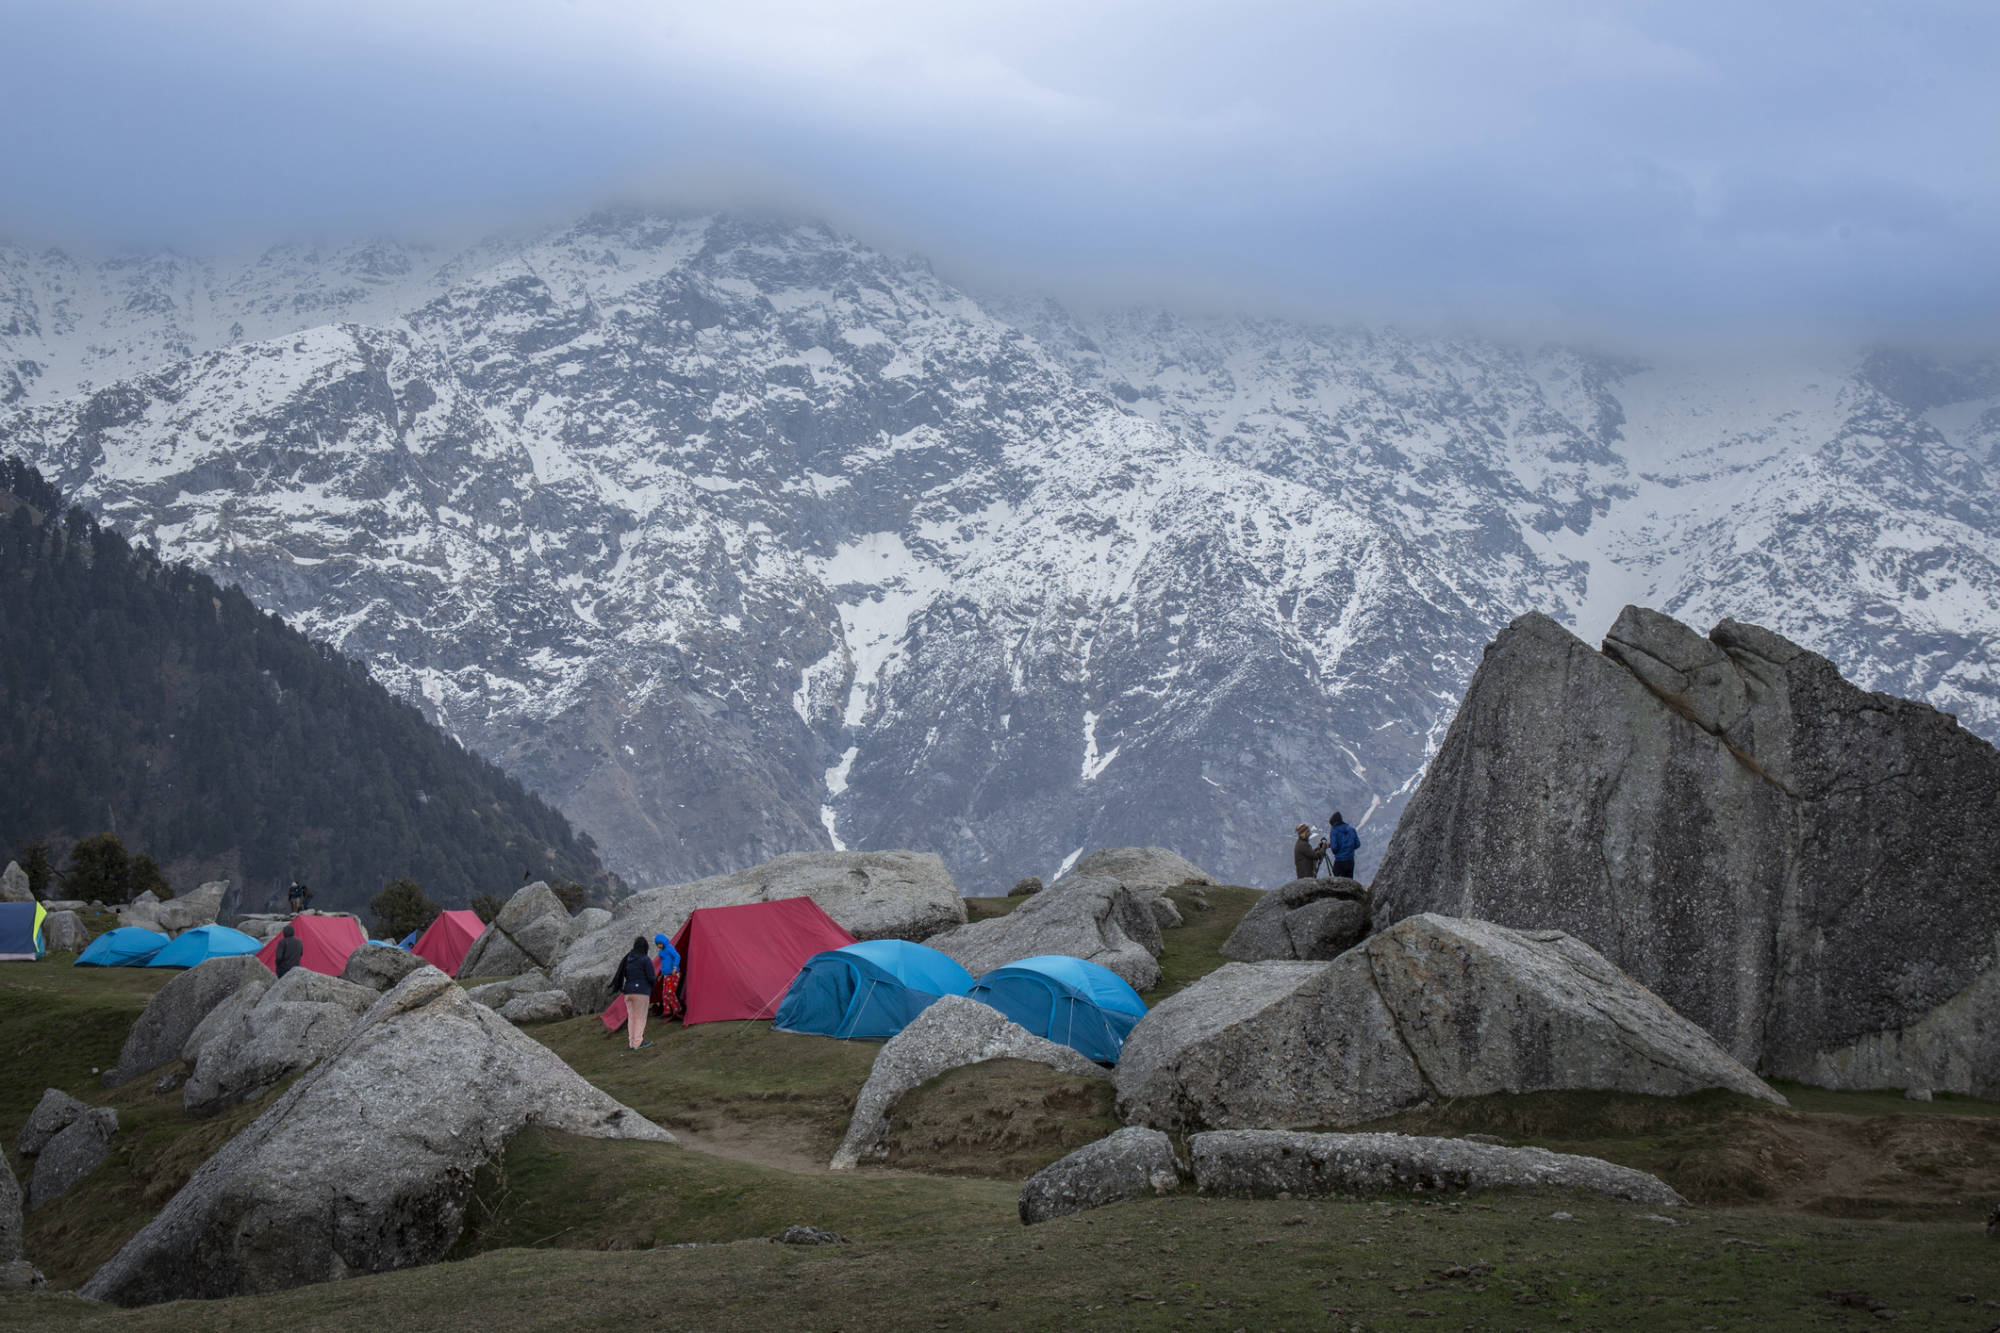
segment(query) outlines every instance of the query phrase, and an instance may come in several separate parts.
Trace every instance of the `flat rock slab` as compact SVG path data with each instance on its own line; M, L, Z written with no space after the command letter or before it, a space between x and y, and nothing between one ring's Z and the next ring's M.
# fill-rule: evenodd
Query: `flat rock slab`
M28 1188L27 1207L31 1211L41 1208L66 1194L92 1172L108 1156L111 1140L119 1128L116 1111L108 1108L90 1108L72 1121L46 1144L38 1155Z
M272 980L271 971L252 954L209 959L173 978L154 995L127 1035L116 1065L102 1077L107 1085L117 1086L179 1057L190 1035L217 1006L245 985Z
M1190 1140L1194 1179L1201 1193L1266 1198L1287 1194L1295 1198L1393 1193L1432 1194L1507 1189L1581 1189L1615 1199L1657 1207L1681 1205L1687 1201L1655 1176L1595 1158L1524 1147L1503 1147L1461 1140L1386 1134L1321 1134L1263 1130L1226 1130L1195 1134Z
M1023 1185L1018 1204L1022 1223L1031 1224L1133 1198L1176 1191L1187 1172L1164 1132L1138 1127L1127 1127L1074 1151L1030 1177Z
M957 927L925 942L954 959L975 976L1031 956L1064 955L1084 959L1108 968L1140 992L1153 988L1160 976L1157 958L1163 946L1160 921L1146 898L1117 881L1071 874L1025 900L1009 914Z
M858 852L828 851L787 854L748 870L633 894L618 904L610 921L578 936L550 973L555 984L566 991L578 1013L601 1008L611 977L634 937L673 936L694 909L809 896L837 923L858 939L898 938L921 942L966 921L964 905L942 860L934 854L903 851Z
M888 1130L890 1113L903 1095L948 1070L994 1059L1018 1059L1042 1063L1063 1072L1091 1078L1108 1078L1106 1071L1073 1049L1033 1035L991 1007L963 996L946 996L929 1006L910 1024L884 1044L859 1095L843 1142L831 1162L832 1170L853 1169L863 1158L879 1154Z
M1408 919L1330 962L1232 963L1157 1004L1129 1035L1115 1075L1121 1118L1167 1130L1356 1125L1430 1098L1589 1088L1669 1097L1719 1087L1783 1105L1781 1097L1730 1057L1711 1038L1580 942L1558 932L1529 932L1426 914Z
M443 1258L460 1236L475 1177L526 1124L592 1137L672 1142L671 1135L590 1085L552 1053L470 999L439 970L426 966L377 1000L339 1049L304 1075L251 1124L206 1162L157 1215L84 1285L82 1295L125 1305L248 1294L430 1263Z

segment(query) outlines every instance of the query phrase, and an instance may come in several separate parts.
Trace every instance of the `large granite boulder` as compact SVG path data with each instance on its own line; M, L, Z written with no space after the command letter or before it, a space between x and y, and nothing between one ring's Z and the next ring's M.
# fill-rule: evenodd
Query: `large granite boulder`
M252 978L214 1007L194 1028L181 1047L180 1057L190 1070L199 1063L200 1053L216 1035L234 1029L246 1011L255 1006L276 983L276 978L267 972L263 976Z
M786 854L752 869L638 893L618 902L610 921L577 939L550 973L556 985L567 991L579 1012L601 1007L613 972L635 936L674 935L694 909L804 896L812 898L831 918L859 939L898 938L923 941L966 920L964 905L940 857L933 854L902 851L866 852L827 851Z
M1151 1194L1166 1194L1177 1190L1186 1171L1166 1134L1141 1127L1127 1127L1074 1151L1030 1177L1022 1187L1018 1205L1021 1222L1031 1225L1057 1217Z
M411 973L426 965L424 960L401 948L371 942L363 945L350 955L340 975L341 980L365 987L378 993L385 993Z
M1783 1099L1719 1048L1711 1038L1580 942L1558 932L1517 932L1488 923L1427 916L1412 918L1328 963L1280 962L1227 965L1158 1004L1129 1034L1115 1075L1122 1119L1163 1129L1335 1127L1358 1124L1430 1098L1567 1089L1597 1089L1670 1096L1718 1087L1782 1104Z
M1009 914L957 927L924 942L952 957L976 977L996 967L1036 955L1069 955L1104 965L1141 992L1155 986L1159 977L1157 958L1163 946L1160 923L1146 899L1117 881L1071 874L1025 900Z
M2000 896L1992 888L2000 856L2000 752L1930 706L1856 688L1830 662L1764 629L1724 620L1706 638L1664 615L1627 607L1597 652L1543 616L1522 616L1490 646L1442 746L1400 821L1373 884L1377 927L1423 911L1475 916L1526 929L1560 929L1591 945L1713 1035L1738 1059L1768 1075L1844 1087L1917 1086L2000 1097Z
M180 1056L189 1036L219 1004L247 984L271 981L271 971L252 954L209 959L173 978L154 995L127 1035L116 1064L102 1076L106 1085L117 1086Z
M1108 1077L1103 1069L1073 1049L1033 1035L991 1007L963 996L947 996L930 1005L910 1024L884 1044L859 1095L844 1140L830 1164L834 1170L852 1169L864 1158L880 1154L889 1126L890 1113L903 1095L951 1069L996 1059L1016 1059L1045 1064L1059 1071L1090 1078Z
M24 1158L36 1156L54 1137L91 1109L88 1104L56 1088L47 1088L32 1111L17 1141L17 1151Z
M75 910L48 911L43 923L44 944L49 953L79 954L92 938L91 933Z
M184 1106L190 1114L202 1117L257 1098L289 1076L312 1065L338 1047L378 997L366 987L298 967L270 986L255 1002L242 1008L231 1023L212 1033L198 1049L184 1092Z
M553 965L576 936L576 922L548 884L538 880L516 891L468 952L458 972L461 977L503 977Z
M1654 1175L1591 1157L1550 1152L1539 1148L1495 1146L1466 1140L1385 1134L1317 1134L1262 1130L1225 1130L1192 1135L1189 1146L1197 1188L1204 1194L1258 1197L1312 1198L1338 1194L1461 1193L1498 1189L1575 1189L1656 1207L1683 1205L1686 1200Z
M291 922L292 916L285 914L250 914L237 916L232 924L234 928L262 943L267 943L281 933L283 926Z
M37 1155L27 1191L27 1209L34 1212L66 1194L92 1172L108 1154L111 1141L118 1128L118 1118L115 1110L108 1108L86 1108L43 1146Z
M0 875L0 902L31 902L35 900L27 873L15 862L10 860Z
M1266 893L1247 913L1219 950L1226 957L1243 961L1294 960L1330 960L1366 938L1369 925L1369 892L1354 880L1342 878L1298 879Z
M138 928L165 932L160 917L161 902L153 891L147 889L128 903L114 907L113 911L121 928Z
M1141 896L1155 897L1183 884L1214 885L1217 880L1175 852L1159 847L1121 847L1100 849L1085 855L1069 871L1065 877L1113 879Z
M124 1305L225 1297L431 1263L443 1258L460 1236L476 1176L526 1124L591 1137L672 1142L672 1136L590 1085L548 1050L468 998L444 973L426 966L380 997L339 1049L303 1076L264 1113L206 1162L157 1215L87 1282L83 1295Z
M160 928L171 935L216 922L229 887L227 880L205 882L191 892L179 895L157 906L155 913Z

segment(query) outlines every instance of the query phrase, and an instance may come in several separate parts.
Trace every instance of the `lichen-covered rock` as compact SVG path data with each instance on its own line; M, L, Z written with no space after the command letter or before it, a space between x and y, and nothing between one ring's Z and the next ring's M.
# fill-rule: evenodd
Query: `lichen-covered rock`
M339 1049L311 1070L198 1170L188 1184L83 1287L84 1296L125 1305L227 1297L430 1263L442 1258L459 1239L476 1175L525 1124L592 1137L672 1142L672 1136L590 1085L545 1048L469 998L440 971L425 966L377 1001Z
M985 1004L960 996L945 996L925 1009L915 1020L884 1044L857 1099L845 1138L830 1164L833 1169L850 1169L881 1150L888 1129L890 1112L904 1094L948 1070L994 1059L1020 1059L1044 1064L1063 1072L1091 1078L1107 1078L1106 1071L1076 1051L1034 1035Z
M1158 1004L1129 1034L1116 1074L1121 1118L1164 1129L1337 1126L1359 1123L1426 1099L1567 1089L1610 1090L1669 1096L1718 1087L1781 1104L1783 1100L1697 1028L1580 942L1558 932L1528 932L1428 915L1408 919L1329 963L1229 964Z
M199 1051L183 1093L185 1109L192 1115L205 1116L257 1098L289 1076L314 1064L340 1045L378 996L366 987L297 967L272 985L252 1004L239 1010L233 1021L213 1033Z
M751 869L635 894L619 902L609 923L576 938L550 973L555 984L566 991L579 1012L601 1007L611 975L635 936L675 935L691 910L806 896L858 939L896 938L923 941L966 920L964 904L942 860L934 854L903 851L860 852L824 851L788 854Z
M22 1157L32 1157L38 1154L49 1141L90 1109L87 1104L56 1088L47 1088L32 1112L17 1141L17 1150Z
M365 987L378 993L385 993L413 972L426 965L424 960L405 950L389 945L367 943L354 951L349 957L340 975L341 980Z
M1297 879L1270 891L1254 904L1219 950L1226 957L1243 961L1299 960L1328 960L1339 956L1367 936L1369 923L1368 890L1353 880L1341 878Z
M1009 914L958 927L925 941L930 946L952 957L975 976L1023 958L1041 955L1067 955L1095 962L1118 974L1138 991L1150 990L1160 978L1157 958L1163 946L1160 923L1146 899L1117 881L1071 874L1029 898Z
M0 902L33 902L34 898L26 872L15 862L10 860L0 875Z
M1030 1177L1023 1185L1018 1204L1021 1222L1031 1224L1145 1195L1170 1193L1178 1188L1186 1172L1164 1132L1129 1126L1074 1151Z
M173 935L201 926L214 924L218 918L223 901L229 889L228 880L205 882L191 892L179 895L157 906L155 914L161 929Z
M1502 1189L1581 1189L1611 1198L1658 1207L1682 1205L1687 1201L1655 1176L1591 1157L1556 1153L1537 1148L1494 1146L1465 1140L1386 1134L1319 1134L1264 1130L1223 1130L1192 1135L1190 1149L1196 1186L1202 1193L1234 1196L1311 1198L1338 1194L1457 1193Z
M502 1018L517 1025L558 1021L572 1017L573 1011L566 992L554 988L517 995L507 1000L497 1011Z
M271 981L271 971L253 954L208 959L174 977L152 997L129 1031L116 1064L102 1076L108 1086L117 1086L181 1056L190 1035L217 1006L247 984Z
M86 1108L43 1146L37 1155L28 1188L27 1209L36 1210L60 1198L92 1172L108 1154L111 1141L119 1128L116 1111L109 1108Z
M44 944L49 953L79 954L93 936L77 912L72 910L49 911L43 921Z
M1567 933L1587 943L1717 1038L1738 1060L1768 1075L1844 1087L1914 1086L2000 1097L2000 895L1992 891L1992 868L2000 859L2000 752L1931 707L1851 686L1827 660L1758 627L1724 620L1706 637L1657 612L1626 608L1597 652L1542 615L1517 619L1490 646L1442 746L1401 819L1373 883L1377 927L1427 910Z

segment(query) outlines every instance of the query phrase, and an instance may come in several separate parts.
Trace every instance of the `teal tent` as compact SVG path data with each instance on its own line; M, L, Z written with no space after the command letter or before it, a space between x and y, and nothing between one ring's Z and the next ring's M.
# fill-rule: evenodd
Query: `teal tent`
M46 945L42 930L45 910L39 902L0 904L0 961L36 961L46 953Z
M1126 1036L1146 1012L1146 1006L1130 985L1103 966L1066 955L1028 957L980 976L969 997L986 1003L1034 1034L1073 1048L1099 1064L1116 1064Z
M151 967L193 967L210 958L257 953L261 946L260 942L247 934L228 927L211 924L187 930L153 955L144 965Z
M142 966L170 942L168 936L162 932L133 927L122 927L110 931L94 939L76 959L74 966Z
M934 1001L945 995L965 995L973 986L973 978L959 963L936 950L903 940L885 939L858 942L811 956L794 979L776 1010L774 1026L780 1030L845 1038L886 1039L901 1030Z

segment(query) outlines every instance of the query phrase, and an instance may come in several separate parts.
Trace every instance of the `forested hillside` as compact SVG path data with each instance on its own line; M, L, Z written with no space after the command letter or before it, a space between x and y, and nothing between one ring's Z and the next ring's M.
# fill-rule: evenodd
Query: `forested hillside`
M178 888L218 873L236 881L246 907L270 902L293 876L312 884L320 907L359 907L392 877L409 876L442 904L462 906L476 893L505 893L525 874L609 886L593 846L552 809L495 766L464 749L374 682L363 667L257 609L242 592L133 546L60 497L33 468L9 459L0 465L0 761L7 796L0 804L0 851L45 839L59 859L75 839L109 829L158 860Z

